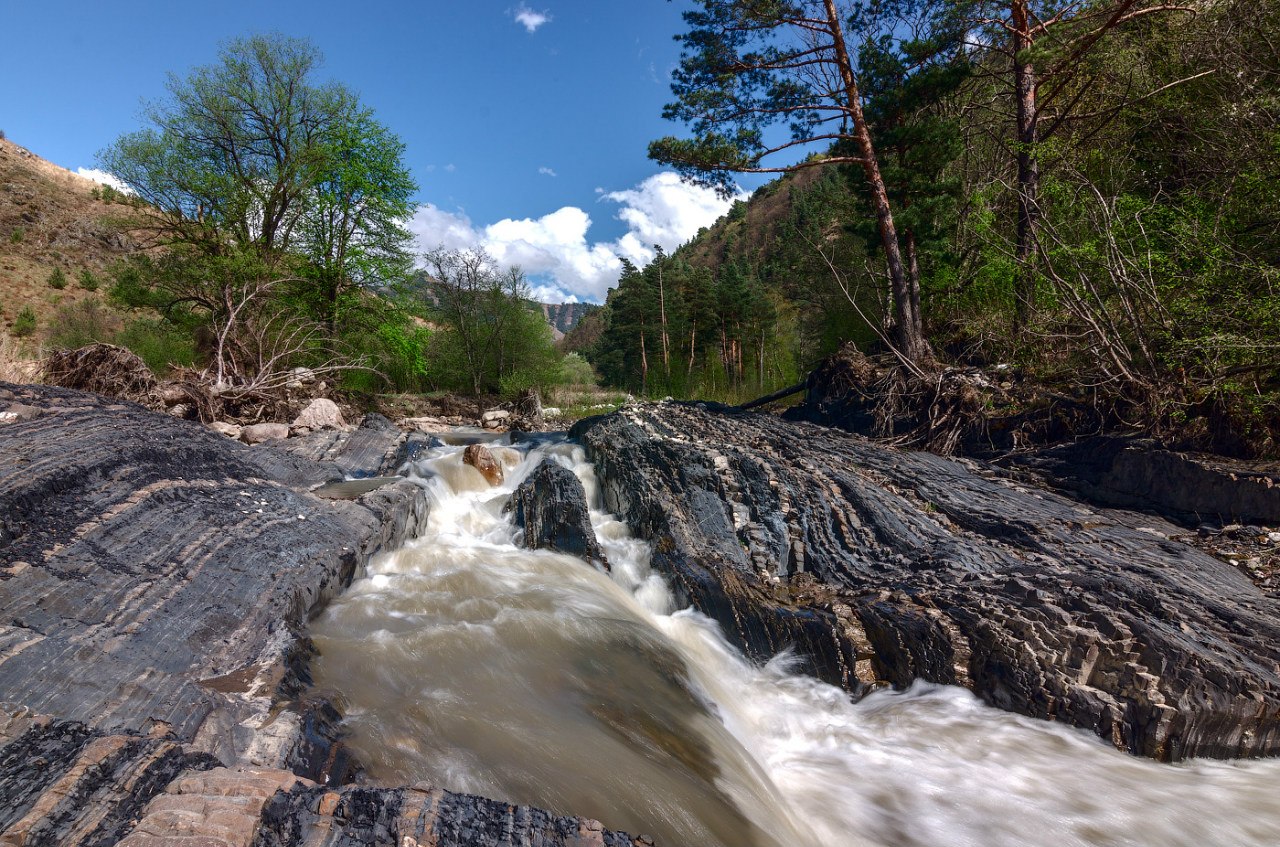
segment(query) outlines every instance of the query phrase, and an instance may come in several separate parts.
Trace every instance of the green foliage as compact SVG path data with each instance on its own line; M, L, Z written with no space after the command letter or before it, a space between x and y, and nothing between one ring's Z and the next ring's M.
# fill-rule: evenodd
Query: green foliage
M437 250L427 255L431 278L423 307L440 330L432 334L428 350L429 380L438 388L479 394L494 391L511 392L530 387L547 388L559 382L559 360L549 327L541 313L528 300L527 282L519 268L499 268L485 252Z
M87 291L96 291L99 286L99 281L92 271L86 268L81 270L78 276L78 283L81 288Z
M598 382L598 378L590 362L578 352L570 352L564 356L560 363L559 383L564 385L581 386L595 386Z
M66 288L67 283L67 279L65 274L61 267L55 267L47 279L47 284L52 288L56 290L62 290Z
M169 79L167 97L146 107L147 127L123 137L99 156L102 166L123 180L137 196L127 198L131 216L121 223L148 228L169 247L158 257L137 257L112 271L111 300L132 308L153 308L187 334L197 322L212 339L213 371L221 383L249 385L262 378L261 368L278 369L293 361L377 361L387 368L393 384L409 384L423 371L393 331L388 352L378 347L388 306L385 302L411 270L410 235L404 227L416 188L403 161L404 146L346 87L316 79L322 56L310 42L272 34L233 40L221 47L218 62ZM103 186L101 196L110 202L124 196Z
M18 227L11 231L10 241L14 244L18 244L23 242L25 237L25 229Z
M15 337L24 338L33 335L37 327L37 319L33 309L29 306L24 306L15 317L12 327L12 332Z
M171 321L158 318L140 317L129 321L115 336L114 343L129 349L142 358L154 373L163 374L175 367L183 366L188 367L195 365L197 360L197 346L192 332Z
M69 303L59 307L48 329L48 342L52 347L64 349L74 349L98 342L113 343L120 326L119 317L101 304L97 299L88 299Z

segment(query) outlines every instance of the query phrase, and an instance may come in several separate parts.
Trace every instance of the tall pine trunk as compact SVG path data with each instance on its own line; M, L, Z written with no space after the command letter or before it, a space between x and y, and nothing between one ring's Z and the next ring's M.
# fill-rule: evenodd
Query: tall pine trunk
M1018 208L1017 213L1015 253L1016 266L1015 297L1015 319L1017 327L1023 325L1030 314L1035 298L1035 252L1039 214L1039 171L1036 147L1039 140L1038 113L1036 98L1036 73L1026 54L1032 45L1027 0L1012 0L1011 17L1013 32L1013 65L1015 92Z
M902 355L913 363L931 359L931 351L924 337L920 311L918 285L914 286L904 264L892 211L871 136L862 110L860 94L845 41L842 24L834 0L824 0L827 18L826 24L834 43L834 51L846 97L846 106L852 118L855 140L870 193L889 273L895 317L895 340Z

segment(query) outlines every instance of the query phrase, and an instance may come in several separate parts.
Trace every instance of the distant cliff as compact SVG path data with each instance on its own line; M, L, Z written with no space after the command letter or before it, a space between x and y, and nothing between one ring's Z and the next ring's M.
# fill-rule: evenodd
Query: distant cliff
M587 303L563 303L555 304L541 303L540 306L547 321L553 330L556 340L559 340L576 327L583 317L601 306Z

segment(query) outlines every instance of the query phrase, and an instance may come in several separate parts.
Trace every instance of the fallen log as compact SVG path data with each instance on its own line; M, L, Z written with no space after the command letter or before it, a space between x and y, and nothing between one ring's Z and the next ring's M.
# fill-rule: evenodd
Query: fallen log
M767 395L740 405L737 408L741 410L748 410L760 407L806 390L808 382L806 381L779 390Z

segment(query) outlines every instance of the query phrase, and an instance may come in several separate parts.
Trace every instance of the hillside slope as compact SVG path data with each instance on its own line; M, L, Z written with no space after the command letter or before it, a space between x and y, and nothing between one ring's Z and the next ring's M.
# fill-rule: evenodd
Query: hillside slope
M9 331L18 312L29 305L43 325L62 304L102 295L84 290L76 282L82 269L99 276L112 262L137 248L130 238L109 226L108 219L125 208L100 199L97 183L47 161L11 141L0 138L0 326ZM68 279L63 291L49 287L48 278L55 268L61 268Z

